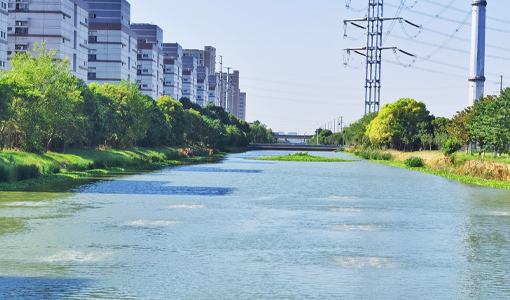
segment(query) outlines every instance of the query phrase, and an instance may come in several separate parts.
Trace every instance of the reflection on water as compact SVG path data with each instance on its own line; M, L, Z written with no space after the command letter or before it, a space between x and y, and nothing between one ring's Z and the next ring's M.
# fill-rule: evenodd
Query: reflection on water
M230 193L235 189L231 188L213 187L189 186L170 186L170 182L122 180L118 180L116 181L101 181L77 190L81 193L112 194L148 195L188 195L215 196L226 195Z
M153 173L124 175L118 178L100 177L79 182L65 183L13 192L0 192L0 299L340 299L510 299L510 191L472 186L429 175L362 161L351 164L255 162L246 161L242 158L288 154L283 151L253 151L245 154L228 155L221 163L164 169ZM322 156L350 158L340 153L313 153Z

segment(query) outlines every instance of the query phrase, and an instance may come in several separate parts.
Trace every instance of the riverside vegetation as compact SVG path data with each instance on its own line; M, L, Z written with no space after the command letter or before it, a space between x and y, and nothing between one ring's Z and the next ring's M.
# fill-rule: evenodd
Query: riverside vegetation
M402 99L382 107L379 113L368 114L341 132L351 146L348 150L365 159L369 159L399 167L406 168L450 178L464 182L493 187L510 188L510 162L508 149L504 147L510 143L510 88L501 91L500 96L491 96L483 97L472 106L460 111L450 119L442 117L436 118L427 111L425 105L412 99ZM473 150L471 146L475 140L480 150ZM392 158L386 160L378 159L385 155ZM486 157L487 151L493 151L492 155ZM463 148L465 152L459 152Z
M247 146L251 142L270 142L274 140L271 130L256 120L252 126L213 104L202 107L185 98L176 101L168 96L153 99L140 93L138 85L123 81L118 84L88 84L72 75L68 59L61 61L54 60L56 52L35 44L33 52L16 53L11 60L11 70L2 72L0 78L0 182L14 182L51 174L66 174L113 167L130 168L164 163L210 153ZM65 155L57 153L70 153Z
M304 152L298 152L298 153L279 156L274 156L255 158L250 160L255 160L278 161L282 161L305 162L351 162L354 160L347 160L339 158L329 157L321 157L309 155L308 152L302 153Z

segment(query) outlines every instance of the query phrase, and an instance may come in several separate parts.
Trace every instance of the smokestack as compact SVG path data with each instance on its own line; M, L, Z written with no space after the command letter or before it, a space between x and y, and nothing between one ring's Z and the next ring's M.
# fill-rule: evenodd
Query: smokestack
M485 59L485 44L486 22L486 12L487 0L472 0L472 28L471 51L470 67L469 88L469 104L470 106L484 94L484 85L485 79L484 75Z

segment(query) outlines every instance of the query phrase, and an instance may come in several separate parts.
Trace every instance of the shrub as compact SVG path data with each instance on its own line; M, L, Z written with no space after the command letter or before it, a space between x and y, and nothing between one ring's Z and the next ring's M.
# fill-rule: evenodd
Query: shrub
M423 167L423 159L419 157L411 157L405 161L405 165L408 167Z
M363 152L358 152L357 155L362 158L365 159L370 159L370 153L365 151L361 151Z
M20 166L15 166L13 169L13 177L14 181L19 181L26 180L38 177L40 174L39 169L34 165L18 165Z
M43 165L40 171L40 173L45 174L53 174L60 173L60 165L57 163L53 163L51 164L47 164Z
M382 158L383 160L387 160L388 161L392 159L392 154L388 153L387 153L383 155L382 154Z
M454 153L460 149L460 144L458 140L454 138L450 138L443 144L442 152L446 155L450 155Z
M0 165L0 182L8 182L9 180L10 171L8 167Z
M375 152L371 154L370 158L373 160L382 160L382 156L379 153Z

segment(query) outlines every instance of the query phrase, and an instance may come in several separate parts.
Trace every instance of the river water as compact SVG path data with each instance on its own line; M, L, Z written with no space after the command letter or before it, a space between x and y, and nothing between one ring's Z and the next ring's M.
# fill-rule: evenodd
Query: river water
M255 151L229 155L222 162L170 168L150 173L61 184L10 192L0 192L0 299L413 299L510 299L510 191L473 186L430 175L363 161L344 163L313 163L248 161L243 158L289 153L277 151ZM344 154L318 152L313 155L350 158Z

